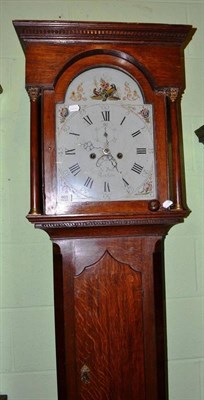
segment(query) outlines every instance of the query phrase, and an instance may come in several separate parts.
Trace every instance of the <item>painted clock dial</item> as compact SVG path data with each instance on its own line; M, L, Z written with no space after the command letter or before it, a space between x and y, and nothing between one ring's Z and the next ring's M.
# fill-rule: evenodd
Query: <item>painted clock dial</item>
M122 71L111 67L95 67L83 72L72 81L68 88L64 103L56 104L56 138L57 154L56 158L58 203L84 201L109 201L146 200L156 197L155 161L153 135L153 110L151 104L145 104L143 95L137 81Z

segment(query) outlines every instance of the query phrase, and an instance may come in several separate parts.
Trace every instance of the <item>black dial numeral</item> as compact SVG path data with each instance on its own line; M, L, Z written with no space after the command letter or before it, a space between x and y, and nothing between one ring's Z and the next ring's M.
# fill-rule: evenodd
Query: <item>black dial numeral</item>
M87 115L85 115L87 116L82 118L90 125L94 124L93 123L89 116Z
M86 187L91 189L94 181L92 178L88 177L85 182L84 185Z
M70 167L69 168L70 172L75 176L81 171L81 169L78 163L77 163L75 164L74 164Z
M136 151L137 154L146 154L147 153L147 149L145 148L137 148Z
M142 172L143 168L142 166L136 163L134 163L133 167L131 169L132 171L138 173L136 174L140 174Z
M105 181L104 184L104 191L105 193L110 192L110 187L109 183Z
M102 111L103 120L106 121L110 121L110 111Z
M123 124L126 118L126 116L124 116L120 124L121 126Z
M129 183L123 178L122 177L123 183L124 181L125 186L129 186Z
M80 136L80 134L73 132L69 132L70 135Z
M75 155L76 153L76 149L65 149L65 155Z
M139 135L141 134L141 130L138 130L136 131L131 134L133 138L134 138Z

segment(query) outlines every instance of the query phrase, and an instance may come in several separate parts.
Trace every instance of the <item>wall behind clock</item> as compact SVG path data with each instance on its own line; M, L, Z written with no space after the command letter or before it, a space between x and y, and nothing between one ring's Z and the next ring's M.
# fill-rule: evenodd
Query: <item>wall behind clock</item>
M187 88L182 102L185 160L188 200L192 213L185 223L172 229L166 240L166 274L170 394L170 400L204 400L204 323L203 319L204 303L204 256L203 252L204 232L204 146L200 144L194 134L194 130L204 124L204 26L203 22L204 8L203 0L140 1L120 0L103 1L97 0L65 1L0 0L0 39L0 82L4 91L0 96L1 118L1 158L0 192L1 196L1 238L0 295L0 394L8 394L8 400L57 400L55 364L52 273L52 253L51 244L45 233L36 230L26 221L25 216L29 209L29 101L24 88L24 55L12 25L12 19L52 19L101 20L190 24L197 27L197 31L186 51L186 74Z

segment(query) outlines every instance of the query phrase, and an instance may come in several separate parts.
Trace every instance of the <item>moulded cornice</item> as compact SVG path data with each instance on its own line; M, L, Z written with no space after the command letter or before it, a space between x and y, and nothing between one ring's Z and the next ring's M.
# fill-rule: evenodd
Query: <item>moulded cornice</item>
M179 46L184 47L191 38L195 30L189 25L152 24L142 23L121 23L73 21L37 21L15 20L13 23L20 40L22 46L24 50L29 43L36 42L44 42L56 44L59 42L64 44L72 42L107 42L116 43L147 44L155 44L168 43Z

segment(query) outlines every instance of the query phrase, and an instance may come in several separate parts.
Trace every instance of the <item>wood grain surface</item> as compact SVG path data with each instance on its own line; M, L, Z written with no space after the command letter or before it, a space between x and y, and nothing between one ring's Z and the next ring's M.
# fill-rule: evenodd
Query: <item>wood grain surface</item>
M125 398L130 399L134 396L140 400L144 399L144 357L143 334L142 289L141 273L134 271L127 265L119 263L107 251L99 262L84 270L80 275L76 277L74 286L75 294L76 338L78 377L78 389L80 393L79 399L102 400L109 399L113 400ZM82 383L80 371L85 364L90 370L90 377L88 383Z

